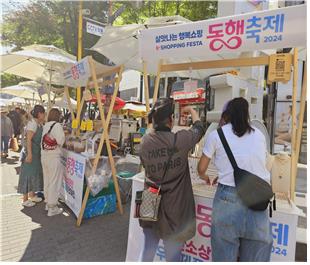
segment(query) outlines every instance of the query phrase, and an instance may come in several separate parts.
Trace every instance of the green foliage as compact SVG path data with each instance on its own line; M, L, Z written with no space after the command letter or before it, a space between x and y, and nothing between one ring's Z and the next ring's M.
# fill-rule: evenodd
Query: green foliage
M3 74L1 74L1 87L3 88L9 86L15 85L19 83L20 82L26 81L27 79L13 75L5 73Z
M195 1L181 0L179 1L143 1L142 5L138 9L135 1L127 2L118 2L118 6L122 4L126 5L126 9L119 18L118 17L114 24L118 25L136 23L144 23L149 17L168 16L180 15L192 21L204 20L210 18L216 17L217 13L217 1Z

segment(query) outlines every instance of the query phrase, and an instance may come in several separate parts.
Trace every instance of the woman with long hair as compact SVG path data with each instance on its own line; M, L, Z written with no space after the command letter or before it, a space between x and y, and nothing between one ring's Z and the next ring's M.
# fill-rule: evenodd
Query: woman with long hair
M41 161L41 150L40 146L42 134L42 127L45 120L45 110L43 106L39 105L35 105L34 109L31 111L32 119L28 123L26 129L26 143L21 153L21 167L19 180L18 187L18 192L23 194L23 201L22 205L26 207L31 207L35 205L35 203L42 201L42 198L35 196L35 191L39 191L43 190L43 175Z
M238 258L242 261L256 261L265 262L270 260L272 244L273 240L271 235L268 211L253 211L246 206L237 195L234 178L234 171L220 139L217 131L213 131L208 136L203 150L203 154L198 165L198 172L201 178L207 180L209 179L206 173L210 161L214 156L214 162L218 172L218 185L213 204L211 234L212 256L212 261L218 261L235 262ZM249 105L245 98L235 98L229 102L225 111L225 123L221 127L239 168L241 168L254 174L266 181L270 184L270 174L266 167L267 155L266 145L264 136L259 130L255 129L250 126L249 110ZM248 190L249 193L254 191Z
M54 108L49 111L47 122L44 126L43 129L41 149L41 160L43 169L44 183L44 194L46 205L45 209L48 211L48 216L56 215L61 213L62 209L57 206L58 199L63 178L63 167L61 163L61 151L60 147L64 144L65 138L64 131L60 123L61 113L58 109Z

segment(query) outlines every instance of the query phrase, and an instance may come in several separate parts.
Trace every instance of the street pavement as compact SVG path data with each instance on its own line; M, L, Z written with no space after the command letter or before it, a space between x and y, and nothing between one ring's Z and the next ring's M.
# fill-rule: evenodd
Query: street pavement
M8 159L3 159L0 165L1 177L1 187L0 200L1 204L0 215L1 236L0 241L0 261L87 261L109 262L116 261L125 261L126 253L129 222L130 206L130 201L124 207L124 214L120 215L118 211L112 214L92 218L87 220L83 220L81 227L76 227L76 218L69 208L63 205L64 213L58 216L48 217L44 208L44 203L40 203L31 208L24 208L21 204L21 195L16 193L18 182L18 178L20 163L18 160L19 154L11 151ZM302 195L306 194L306 171L304 171L297 177L297 191ZM307 245L298 243L296 250L296 261L306 261L307 257ZM299 218L297 226L306 229L306 218ZM306 214L306 200L302 198L303 207L299 206Z
M129 222L129 216L130 206L128 202L124 207L124 214L121 216L117 210L115 213L83 220L81 227L76 227L76 219L73 213L67 207L63 205L65 212L59 216L48 217L42 202L31 208L24 208L21 204L21 195L16 193L16 189L18 182L18 174L19 170L18 153L10 152L10 158L3 160L0 167L1 171L1 192L0 199L1 203L0 216L1 235L0 244L0 261L90 261L103 261L107 262L118 261L125 261L126 253Z

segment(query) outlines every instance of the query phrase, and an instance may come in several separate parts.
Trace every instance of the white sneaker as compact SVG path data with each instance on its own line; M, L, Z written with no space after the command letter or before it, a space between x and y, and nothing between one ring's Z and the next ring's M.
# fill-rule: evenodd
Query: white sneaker
M34 202L38 203L42 201L42 198L36 196L29 199L33 202Z
M34 202L29 199L21 204L25 207L32 207L36 205L35 202Z
M48 209L48 214L46 215L50 216L48 217L60 214L64 211L63 210L62 208L58 208L56 205L55 207L51 208Z

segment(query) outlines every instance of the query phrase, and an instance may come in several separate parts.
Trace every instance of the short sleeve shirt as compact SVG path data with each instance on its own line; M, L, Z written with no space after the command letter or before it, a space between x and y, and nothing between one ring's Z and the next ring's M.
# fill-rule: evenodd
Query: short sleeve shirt
M252 173L260 177L270 183L270 173L266 167L267 151L265 139L264 135L257 129L251 133L247 133L243 136L239 137L233 133L232 126L230 123L222 127L225 136L239 167ZM203 152L210 159L214 157L214 163L218 171L218 175L219 177L218 182L224 185L235 186L233 173L233 169L216 130L209 134L206 140Z
M35 120L31 120L27 123L26 130L29 131L36 132L36 131L38 127L38 126Z

